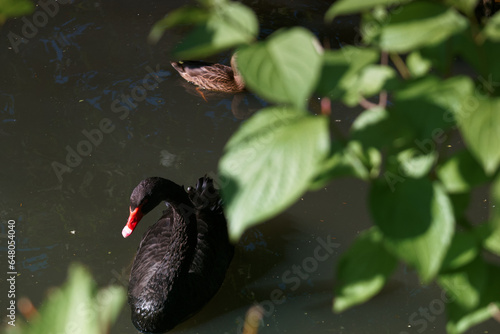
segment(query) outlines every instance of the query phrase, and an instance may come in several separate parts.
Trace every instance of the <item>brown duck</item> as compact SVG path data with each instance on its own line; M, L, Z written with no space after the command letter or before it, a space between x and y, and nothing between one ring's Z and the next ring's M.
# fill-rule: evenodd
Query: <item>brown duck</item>
M236 55L234 54L231 59L231 66L229 66L198 61L187 61L171 62L171 64L174 68L185 80L194 84L203 89L222 92L233 93L241 92L245 90L245 84L236 66ZM199 91L204 98L203 93Z

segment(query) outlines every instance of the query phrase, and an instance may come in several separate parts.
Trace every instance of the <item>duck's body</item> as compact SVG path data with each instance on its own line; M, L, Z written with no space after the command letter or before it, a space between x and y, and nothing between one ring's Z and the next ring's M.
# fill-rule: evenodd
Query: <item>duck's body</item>
M169 203L162 216L145 234L139 246L131 272L128 293L128 301L131 307L133 323L139 331L147 333L159 333L168 331L203 307L218 291L224 279L227 268L232 258L234 249L228 239L226 221L223 214L218 194L209 177L200 178L195 189L188 188L188 193L180 186L168 180L160 178L150 178L142 181L133 192L131 198L131 217L123 232L123 236L128 236L134 228L134 217L140 218L163 200Z
M194 84L204 89L215 91L233 93L241 92L245 90L245 84L236 67L236 57L234 54L231 60L231 66L209 63L198 61L191 61L171 62L171 64L174 68L185 80Z

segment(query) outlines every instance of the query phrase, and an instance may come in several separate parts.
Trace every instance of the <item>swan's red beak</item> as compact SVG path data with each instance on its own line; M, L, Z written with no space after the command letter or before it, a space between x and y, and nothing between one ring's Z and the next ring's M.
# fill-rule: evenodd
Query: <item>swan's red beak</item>
M143 214L141 210L141 206L139 206L134 210L132 211L131 207L130 209L130 213L127 224L126 225L123 229L122 231L122 235L125 239L126 238L132 233L138 223L142 218Z

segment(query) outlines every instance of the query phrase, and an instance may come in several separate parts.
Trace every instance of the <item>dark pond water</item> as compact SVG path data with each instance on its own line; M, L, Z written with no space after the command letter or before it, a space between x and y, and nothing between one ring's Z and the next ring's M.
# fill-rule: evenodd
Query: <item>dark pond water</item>
M159 209L147 216L137 232L125 241L120 233L127 217L129 193L141 179L150 176L162 176L189 186L206 173L214 175L225 143L245 119L265 104L253 95L240 96L235 103L232 96L213 96L206 102L187 88L169 64L168 51L179 41L184 31L167 32L158 45L148 45L146 37L153 23L183 2L149 1L76 1L59 7L58 11L35 31L27 29L23 20L8 20L0 32L0 149L2 153L0 201L2 259L6 256L7 219L16 220L18 272L17 294L28 297L39 307L49 288L63 283L70 263L77 261L89 267L100 287L110 283L127 285L128 271L142 233L158 218ZM354 180L341 180L313 193L308 193L290 209L271 221L247 232L237 246L237 252L224 285L217 296L197 315L177 328L176 333L239 333L244 315L252 304L260 302L266 311L259 333L444 333L446 318L443 308L446 300L435 285L422 286L413 271L402 265L382 293L368 303L339 315L331 313L334 269L339 257L361 230L371 225L366 208L366 185ZM333 48L352 43L356 36L355 20L342 19L326 30L322 25L322 14L329 5L327 1L250 1L246 3L258 13L263 37L284 26L301 25L308 27ZM359 111L336 105L331 119L346 131ZM135 333L128 307L124 307L111 333ZM495 323L487 322L468 333L492 333L499 330ZM487 215L486 204L479 195L475 200L478 215ZM26 36L26 43L9 43L9 33ZM1 308L5 310L6 285L2 282L0 294ZM281 289L285 298L278 303L273 302L275 289ZM210 60L228 63L229 54L223 54ZM133 106L129 112L116 99ZM7 272L7 264L0 270Z

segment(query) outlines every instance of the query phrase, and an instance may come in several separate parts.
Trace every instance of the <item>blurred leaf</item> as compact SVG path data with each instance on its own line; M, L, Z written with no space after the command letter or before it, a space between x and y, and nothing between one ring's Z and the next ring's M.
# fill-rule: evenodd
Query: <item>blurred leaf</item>
M490 215L491 219L489 224L486 226L487 230L486 236L484 242L486 248L500 257L500 176L497 176L493 182L490 189L491 193L491 199L492 205Z
M291 104L297 107L302 108L306 106L307 100L317 83L321 68L321 47L314 35L304 28L296 27L297 28L279 30L273 34L264 42L242 49L238 53L238 67L250 89L271 102Z
M471 276L466 276L459 279L457 283L459 283L459 290L454 293L459 296L457 300L451 300L447 307L448 322L446 331L450 334L458 334L464 332L473 326L488 319L498 312L500 304L500 291L498 288L498 283L500 280L500 268L490 264L485 264L487 271L479 270L478 274L483 274L486 281L483 284L480 277L469 269L466 273ZM484 286L480 291L480 300L478 306L473 309L468 309L466 299L469 293L475 294L480 286Z
M456 153L447 160L439 165L437 169L437 175L448 193L460 193L469 191L474 187L488 181L488 178L485 174L480 164L474 158L469 151L464 149Z
M249 43L254 40L258 32L258 21L253 11L241 3L229 1L220 1L213 7L207 8L208 16L205 20L202 14L196 10L192 11L195 15L189 19L189 15L190 10L185 10L175 15L170 24L174 23L179 24L183 18L188 23L199 20L205 22L196 27L174 50L174 55L180 59L193 59L208 56L226 49ZM157 37L159 31L155 31L153 38Z
M445 130L451 128L455 123L454 114L465 106L467 106L468 99L473 94L474 86L470 78L462 76L457 76L443 81L433 76L427 76L420 79L408 82L405 87L400 90L395 94L393 112L398 114L401 119L405 119L408 123L417 133L415 143L424 154L429 153L434 150L437 144L442 144L447 138Z
M446 3L453 6L459 10L470 16L474 15L474 11L476 6L479 2L476 0L445 0L445 4Z
M471 310L478 306L480 302L481 294L485 286L487 279L487 267L483 260L476 258L476 260L465 265L455 270L444 273L439 275L438 280L439 284L444 288L453 299L455 304L460 306L461 309L466 310Z
M409 52L422 47L437 44L464 30L468 26L468 21L455 10L437 2L420 1L418 2L413 2L403 6L390 17L390 19L385 21L379 31L374 31L372 36L368 35L369 39L376 43L381 49L385 51L402 53Z
M32 1L26 0L0 0L0 22L1 20L1 16L7 17L17 17L30 14L34 11L35 7Z
M323 68L319 82L316 89L319 94L323 96L328 96L333 99L344 99L344 102L349 102L349 105L355 105L358 101L352 101L352 99L347 99L346 96L348 93L353 91L358 92L358 86L361 75L361 71L370 64L375 63L379 58L379 53L375 50L358 48L350 46L346 46L340 50L332 51L326 50L324 54Z
M419 51L415 51L411 53L410 54L406 59L408 68L412 76L417 77L423 76L423 75L427 74L430 69L431 69L432 63L430 60L423 58L420 52Z
M317 173L310 185L310 190L316 190L321 188L334 179L344 177L351 177L349 176L357 177L361 179L368 179L368 172L366 168L355 154L338 142L331 142L331 149L329 155L319 164Z
M20 333L29 334L66 333L69 329L83 333L88 333L103 334L107 333L111 325L116 319L126 298L125 292L123 288L118 286L111 286L101 290L97 293L94 282L88 272L81 265L72 265L69 270L68 280L63 287L54 291L50 294L49 298L42 306L40 310L40 315L33 320L30 320L30 326L26 327L16 326L7 333L12 334Z
M492 175L497 169L500 162L500 151L497 144L500 143L500 132L497 125L500 124L500 98L491 99L485 98L482 99L475 99L470 103L464 106L456 115L458 123L465 141L472 153L480 162L487 175Z
M449 197L452 202L454 215L457 222L463 221L465 218L464 216L470 202L470 192L466 192L464 193L448 193ZM464 221L469 225L467 220Z
M400 174L406 177L416 178L420 178L426 176L430 171L437 159L437 154L435 151L429 152L425 154L420 150L413 148L409 148L398 153L397 158Z
M382 236L376 227L372 229L362 232L346 252L341 257L337 270L337 276L336 295L334 301L334 312L341 312L357 304L363 303L372 297L380 291L395 268L397 264L397 260L384 248L382 241Z
M149 34L148 39L151 43L157 43L158 41L163 35L166 29L169 29L176 26L182 25L201 24L206 22L210 16L209 17L209 12L205 9L197 7L182 7L167 14L164 18L159 21L155 23Z
M492 41L496 42L500 42L500 12L497 12L497 13L488 19L482 33L488 38Z
M454 235L450 246L443 261L442 270L450 270L459 268L466 265L476 258L479 253L479 247L476 240L471 233L458 232L457 230Z
M337 16L357 13L361 11L371 10L373 8L377 6L384 5L390 5L394 4L399 5L403 3L411 1L412 0L339 0L334 3L328 10L325 16L325 21L330 22Z
M375 183L372 187L369 197L370 206L374 221L384 235L384 242L392 253L417 269L421 278L425 282L429 282L438 272L449 246L453 235L454 220L452 206L442 187L426 179L418 179L406 178L394 188L382 182Z
M401 122L394 114L382 108L375 108L363 111L355 120L351 128L351 139L361 142L364 148L371 147L382 149L388 147L398 147L405 143L409 140L412 130L405 122Z
M329 150L328 120L324 117L313 116L305 111L281 107L271 107L260 111L250 119L246 121L227 143L224 156L220 159L219 168L221 178L226 181L222 186L222 194L225 204L225 210L229 223L230 237L236 241L246 228L270 218L283 210L296 201L303 192L308 189L313 179L318 173L318 167L325 158Z
M357 105L362 97L369 97L379 93L383 88L387 81L392 79L396 79L396 71L387 66L370 64L363 69L359 74L358 80L346 94L343 100L348 105Z

